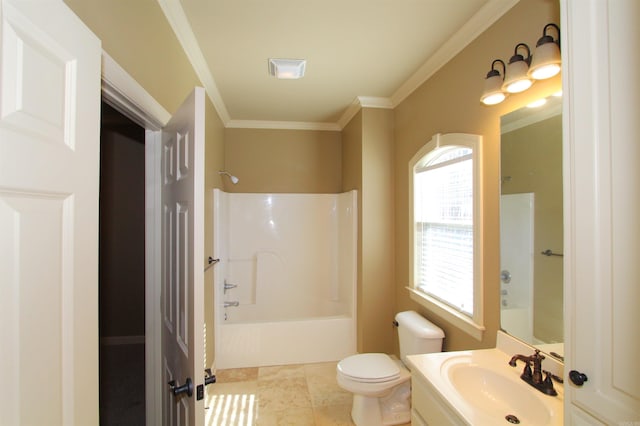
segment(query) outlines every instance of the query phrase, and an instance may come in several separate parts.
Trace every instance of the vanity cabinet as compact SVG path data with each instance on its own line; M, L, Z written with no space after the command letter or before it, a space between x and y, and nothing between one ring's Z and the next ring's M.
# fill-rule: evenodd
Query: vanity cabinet
M438 396L438 393L420 373L412 372L412 426L452 425L467 425L464 421L458 417L456 413Z
M640 3L636 0L561 0L563 37L563 51L564 123L565 259L565 424L595 425L599 424L640 425L640 371L637 364L640 357L640 230L640 154L639 135L640 87L637 72L640 63L637 53L640 47ZM580 386L571 383L568 374L573 369L587 376L587 381Z

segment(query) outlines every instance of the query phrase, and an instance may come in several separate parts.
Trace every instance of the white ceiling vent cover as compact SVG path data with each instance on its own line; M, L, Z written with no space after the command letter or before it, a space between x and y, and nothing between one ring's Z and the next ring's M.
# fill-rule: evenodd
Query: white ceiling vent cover
M306 60L296 59L279 59L269 58L269 74L276 77L279 79L298 79L304 76L306 65Z

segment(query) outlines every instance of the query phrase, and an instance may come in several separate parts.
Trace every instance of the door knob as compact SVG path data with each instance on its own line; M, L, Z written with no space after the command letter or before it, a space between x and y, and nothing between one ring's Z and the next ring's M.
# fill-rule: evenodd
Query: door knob
M511 275L510 271L506 270L502 270L500 276L502 282L506 284L509 284L511 281Z
M569 373L569 377L572 383L577 386L582 386L588 379L586 375L575 370L571 370Z
M193 384L191 379L187 377L185 384L178 386L175 380L168 381L168 384L173 394L177 396L181 394L186 393L189 398L193 395Z

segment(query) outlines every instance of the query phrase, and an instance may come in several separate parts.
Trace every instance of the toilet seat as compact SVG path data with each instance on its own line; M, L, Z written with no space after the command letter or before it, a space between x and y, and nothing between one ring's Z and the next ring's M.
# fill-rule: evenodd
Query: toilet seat
M339 373L351 380L363 383L382 383L397 380L400 376L400 370L398 366L387 354L379 353L367 353L365 354L359 354L348 357L339 362L337 368Z

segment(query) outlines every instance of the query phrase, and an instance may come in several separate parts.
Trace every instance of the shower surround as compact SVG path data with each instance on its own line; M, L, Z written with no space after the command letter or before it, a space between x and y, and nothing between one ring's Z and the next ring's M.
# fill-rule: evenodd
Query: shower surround
M356 352L355 302L357 245L357 192L353 191L341 194L258 194L226 193L216 189L214 193L214 257L221 259L215 270L215 338L216 368L229 368L334 361Z

